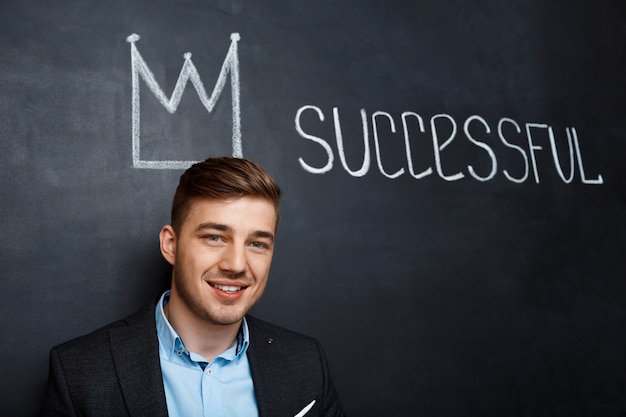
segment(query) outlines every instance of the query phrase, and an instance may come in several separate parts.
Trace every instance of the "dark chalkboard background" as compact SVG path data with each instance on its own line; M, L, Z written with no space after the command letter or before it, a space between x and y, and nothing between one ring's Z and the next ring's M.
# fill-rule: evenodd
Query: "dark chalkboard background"
M133 169L131 149L131 70L129 34L139 33L138 49L169 98L188 51L209 93L213 89L233 33L239 33L242 154L266 166L286 191L278 244L267 294L254 311L257 316L320 338L325 347L347 412L354 416L626 416L626 128L626 12L619 1L377 1L73 1L3 1L0 6L0 260L2 265L0 315L0 406L5 416L34 416L46 380L48 348L136 310L168 285L169 269L158 250L158 231L168 220L170 199L181 170ZM170 116L141 83L142 156L148 159L198 159L231 153L231 104L228 84L211 115L205 111L189 83L177 112ZM547 129L534 129L539 183L531 170L521 184L506 179L503 170L520 179L525 173L521 153L503 145L497 134L499 120L512 118L523 130L519 134L508 123L505 136L528 152L525 123L552 126L565 176L569 173L565 129L575 127L586 179L602 179L602 184L585 183L577 165L571 183L563 182L554 166ZM449 182L436 172L430 119L444 113L458 125L455 139L441 154L444 174L464 173L464 178ZM333 107L340 116L347 165L355 172L362 165L364 148L360 109L369 117L370 171L354 178L341 164L335 139ZM415 172L431 167L434 173L419 180L409 176L400 115L408 110L424 118L424 133L411 126ZM468 173L469 164L484 178L493 166L487 151L469 142L462 126L471 115L480 116L490 128L472 123L471 134L493 150L498 164L494 178L479 182ZM335 161L326 174L310 174L298 161L320 169L329 160L322 145L297 133L296 113L306 105L320 108L324 121L310 107L301 114L302 130L329 143ZM393 134L385 117L377 118L382 163L389 174L404 168L404 175L387 179L377 166L371 118L375 111L388 112L397 127ZM439 137L447 138L452 128L439 119Z

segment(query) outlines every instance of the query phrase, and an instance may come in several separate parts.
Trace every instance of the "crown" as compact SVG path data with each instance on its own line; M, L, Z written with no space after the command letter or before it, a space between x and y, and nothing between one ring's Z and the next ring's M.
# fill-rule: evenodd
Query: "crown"
M232 102L232 141L233 157L242 157L239 68L237 45L240 38L239 33L232 33L230 37L231 43L212 93L208 96L197 70L191 59L192 55L189 51L184 54L184 62L176 84L170 98L166 96L153 74L141 55L136 44L141 37L136 34L130 34L126 40L131 44L132 92L132 156L134 168L155 169L185 169L198 161L164 160L142 160L141 155L141 137L140 122L141 118L140 95L140 78L164 108L171 114L175 113L182 98L186 85L190 80L194 87L204 108L211 113L226 84L227 79L230 75Z

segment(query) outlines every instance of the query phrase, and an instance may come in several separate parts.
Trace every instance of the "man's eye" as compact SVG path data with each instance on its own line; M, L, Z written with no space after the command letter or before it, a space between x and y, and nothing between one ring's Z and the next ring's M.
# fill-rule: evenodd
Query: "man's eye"
M252 241L251 246L257 249L265 249L269 246L267 244L260 242L253 242Z
M206 236L205 239L211 242L220 242L222 237L214 235L209 235L211 236Z

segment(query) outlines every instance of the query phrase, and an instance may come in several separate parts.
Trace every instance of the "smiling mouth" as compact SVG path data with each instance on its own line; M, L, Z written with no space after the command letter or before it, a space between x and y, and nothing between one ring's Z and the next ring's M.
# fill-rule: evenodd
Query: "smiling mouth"
M244 287L234 286L230 286L214 284L208 284L212 287L228 293L234 293L241 290Z

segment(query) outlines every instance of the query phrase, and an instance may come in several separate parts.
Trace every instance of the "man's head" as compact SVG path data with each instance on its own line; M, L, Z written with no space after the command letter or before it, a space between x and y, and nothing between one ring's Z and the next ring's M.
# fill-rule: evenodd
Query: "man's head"
M232 158L214 158L194 165L182 175L174 199L172 210L172 224L164 227L160 232L161 251L166 260L173 265L172 285L169 312L175 311L177 321L196 326L211 325L238 325L243 317L262 295L266 284L273 254L274 240L278 222L280 189L273 179L261 168L249 160Z

